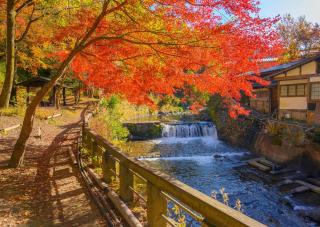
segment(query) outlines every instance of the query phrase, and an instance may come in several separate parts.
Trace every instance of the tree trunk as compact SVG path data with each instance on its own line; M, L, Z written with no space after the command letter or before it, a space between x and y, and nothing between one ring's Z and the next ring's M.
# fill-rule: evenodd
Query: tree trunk
M10 97L12 89L14 79L15 69L14 71L15 61L15 19L16 13L14 7L14 0L8 0L7 3L7 24L6 45L6 76L4 82L2 91L0 97L0 108L4 108L9 106Z
M66 103L66 89L64 86L62 89L63 102L63 106L64 106L68 105Z
M86 43L95 31L99 24L106 14L108 5L110 1L104 1L103 7L101 12L94 22L91 28L87 32L84 37L77 46L73 49L65 60L61 64L58 70L56 75L51 79L49 83L45 84L44 87L39 90L34 98L28 107L27 107L23 122L23 123L19 137L14 147L14 150L11 156L9 163L9 167L14 167L12 168L18 167L22 165L25 151L26 143L31 133L36 109L39 104L46 94L52 89L55 84L64 74L68 66L75 56L86 47ZM14 1L12 0L8 0L8 1Z
M23 163L24 155L25 151L26 143L30 135L32 130L35 113L37 107L46 94L52 89L56 82L58 80L62 77L67 67L74 57L81 49L80 48L72 51L68 57L61 65L56 75L52 79L49 83L45 84L37 93L26 110L21 131L18 139L14 147L14 150L11 156L9 163L9 167L15 168L21 166Z
M56 109L59 110L60 108L60 103L61 93L61 89L60 85L57 89L56 93L55 104Z

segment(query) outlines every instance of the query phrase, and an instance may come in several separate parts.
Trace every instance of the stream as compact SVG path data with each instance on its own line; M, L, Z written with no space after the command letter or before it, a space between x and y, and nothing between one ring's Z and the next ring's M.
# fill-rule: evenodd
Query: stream
M221 202L223 201L220 191L223 187L229 198L228 205L234 209L238 198L241 202L241 209L243 213L269 226L283 226L287 227L302 226L315 226L317 225L301 217L290 207L283 202L283 196L276 186L259 179L260 172L247 166L245 161L253 157L248 150L233 148L218 140L214 123L204 122L196 123L182 123L168 124L164 125L162 133L162 138L154 140L133 142L141 144L139 150L146 145L153 151L157 151L161 157L153 158L143 158L141 159L153 167L162 171L176 178L190 186L208 195L215 194L217 199Z

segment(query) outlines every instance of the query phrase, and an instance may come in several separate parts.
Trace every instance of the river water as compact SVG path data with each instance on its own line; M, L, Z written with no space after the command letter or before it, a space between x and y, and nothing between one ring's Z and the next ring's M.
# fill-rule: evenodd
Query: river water
M220 191L223 187L229 198L228 205L234 208L238 198L241 202L241 209L243 213L269 226L283 226L287 227L302 226L317 226L301 217L290 207L283 202L284 195L279 192L276 186L267 183L259 178L260 172L246 165L246 161L253 156L246 150L234 148L218 140L215 126L211 123L202 122L194 124L182 124L164 125L162 133L162 138L155 140L142 142L152 144L152 150L160 153L162 157L156 158L142 158L148 164L176 178L194 188L208 195L214 193L219 201L223 201Z

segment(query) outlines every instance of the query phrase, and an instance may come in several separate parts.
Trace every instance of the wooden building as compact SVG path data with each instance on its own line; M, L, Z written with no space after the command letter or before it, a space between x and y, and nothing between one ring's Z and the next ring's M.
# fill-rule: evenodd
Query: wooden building
M271 114L277 113L278 120L283 118L307 121L310 123L320 123L320 54L314 56L267 69L261 72L261 76L265 79L270 81L270 85L266 87L255 85L254 87L257 97L250 100L250 107L258 111Z

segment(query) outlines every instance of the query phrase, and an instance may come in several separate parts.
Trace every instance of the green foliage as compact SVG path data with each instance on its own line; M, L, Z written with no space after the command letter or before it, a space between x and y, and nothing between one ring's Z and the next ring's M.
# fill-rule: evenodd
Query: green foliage
M120 114L111 112L112 113L106 114L105 114L104 118L104 122L110 130L109 133L110 133L109 135L112 141L125 141L127 138L129 134L129 132L127 128L125 128L119 120L119 115Z
M128 137L129 133L128 129L123 126L121 120L122 114L118 106L120 105L121 101L120 96L114 95L107 99L103 98L99 104L99 113L94 118L91 123L91 127L99 133L108 139L114 142L121 142L126 141L127 137Z
M182 112L183 110L183 109L181 101L178 97L172 96L165 96L164 98L160 99L160 101L158 103L159 110L163 112Z
M128 123L130 124L126 124L126 126L129 130L131 135L132 135L139 138L144 140L147 139L153 139L161 137L162 130L163 126L159 124L151 124L143 126L138 125L140 124L131 123L133 124Z
M313 132L312 137L313 142L318 143L320 143L320 128L317 129Z
M224 111L222 100L220 96L219 95L215 95L211 97L208 102L207 107L209 115L213 121L214 121L218 128L220 121L218 120L219 118L219 114ZM225 115L226 117L229 115Z
M117 105L119 105L121 102L121 98L117 95L113 95L107 99L104 98L100 100L99 106L102 108L104 108L108 110L114 111Z
M22 68L17 68L17 75L16 82L19 83L29 79L33 77L33 75L29 72Z

